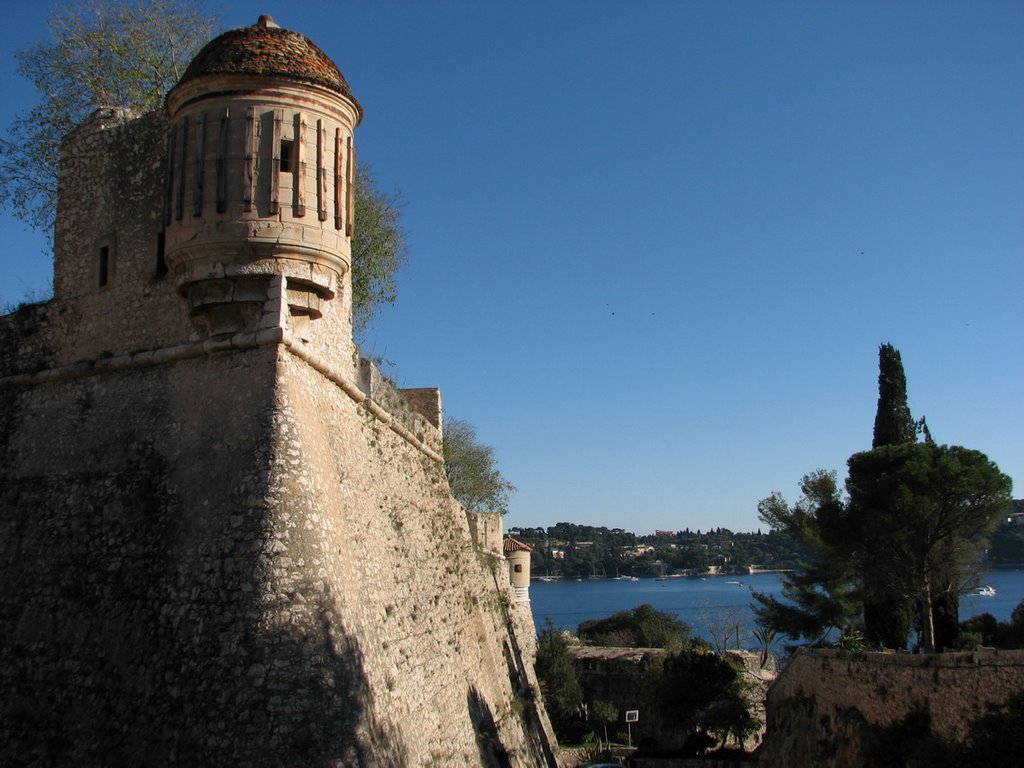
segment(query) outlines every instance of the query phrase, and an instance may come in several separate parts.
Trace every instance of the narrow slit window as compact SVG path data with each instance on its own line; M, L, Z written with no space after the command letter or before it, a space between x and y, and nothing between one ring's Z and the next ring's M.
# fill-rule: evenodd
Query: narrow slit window
M168 268L165 257L165 231L160 231L157 236L157 244L156 263L155 276L158 278L164 277L168 272Z
M109 246L101 246L99 253L99 287L104 287L108 284L109 278L109 257L110 253Z
M280 146L280 171L283 173L290 173L292 170L292 159L294 142L290 140L282 140Z

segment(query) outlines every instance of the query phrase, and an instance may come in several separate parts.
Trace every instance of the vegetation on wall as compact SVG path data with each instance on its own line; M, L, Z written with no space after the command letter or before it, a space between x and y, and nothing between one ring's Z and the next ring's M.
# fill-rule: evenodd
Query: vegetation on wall
M478 441L474 427L466 421L451 419L445 421L443 433L443 454L445 470L452 495L468 512L507 514L509 500L516 487L506 480L497 467L493 448Z
M207 15L193 0L80 0L57 6L49 18L50 39L17 52L18 73L34 84L40 98L32 108L15 116L0 142L0 203L35 229L52 235L56 212L60 145L65 136L99 107L123 107L138 115L163 107L163 99L184 73L191 59L221 26L218 18ZM352 241L353 322L356 335L364 334L380 307L397 301L396 274L408 254L400 222L402 201L397 193L382 193L367 165L357 167L356 225Z

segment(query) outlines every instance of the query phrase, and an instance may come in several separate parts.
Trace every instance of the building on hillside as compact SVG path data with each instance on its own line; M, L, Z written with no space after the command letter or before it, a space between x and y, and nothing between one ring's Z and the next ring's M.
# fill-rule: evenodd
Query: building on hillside
M466 514L451 496L443 470L441 402L437 389L397 390L363 357L352 338L351 239L355 230L355 130L364 112L335 63L310 40L263 17L256 24L219 35L196 56L159 111L137 117L118 109L99 109L63 143L56 228L53 300L0 317L0 723L0 763L10 765L137 766L141 765L554 766L553 741L533 675L534 632L528 604L513 607L507 580L498 578L501 548L484 557L475 546Z

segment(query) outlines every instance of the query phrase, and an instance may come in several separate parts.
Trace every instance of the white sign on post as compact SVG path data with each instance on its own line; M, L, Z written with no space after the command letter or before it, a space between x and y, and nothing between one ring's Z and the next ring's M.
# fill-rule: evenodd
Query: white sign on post
M625 710L625 720L627 724L628 744L630 748L632 747L631 732L631 724L637 722L639 717L639 710Z

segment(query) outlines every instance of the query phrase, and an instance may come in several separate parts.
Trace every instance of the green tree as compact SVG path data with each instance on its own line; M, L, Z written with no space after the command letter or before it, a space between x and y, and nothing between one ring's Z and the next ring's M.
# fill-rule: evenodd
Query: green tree
M970 638L970 643L962 642L960 646L966 650L973 650L978 645L990 646L1002 649L1011 649L1024 648L1024 600L1017 605L1008 621L998 622L992 614L986 612L972 617L961 624L962 631L961 635L962 639Z
M982 453L957 446L940 446L933 443L907 443L873 449L850 457L846 502L840 497L833 473L818 472L803 478L804 497L792 508L777 493L759 504L761 519L805 544L810 555L795 572L783 576L783 601L755 592L757 622L794 637L821 640L833 628L845 634L855 633L858 610L867 620L869 607L878 605L878 593L891 595L893 605L910 607L921 628L923 647L936 649L936 609L946 592L960 587L966 567L1009 504L1011 481ZM889 640L898 647L906 643L906 631L889 615L890 625L866 637L870 646Z
M33 228L52 235L56 212L58 171L62 138L99 107L123 107L138 115L162 107L164 96L182 75L195 54L218 30L219 20L204 13L194 0L79 0L57 7L48 20L51 40L34 44L17 53L18 72L35 86L40 100L26 112L17 114L0 141L0 202ZM358 337L364 334L381 305L394 303L397 296L395 276L408 254L400 222L401 196L380 192L367 165L357 168L356 201L356 227L352 241L353 325Z
M878 380L879 394L874 426L872 447L902 444L916 441L916 425L911 416L907 401L907 385L900 353L890 343L879 346L879 375Z
M794 639L801 638L813 643L820 643L836 632L843 636L855 630L861 612L859 575L854 566L842 553L844 534L842 521L845 513L845 504L839 488L836 473L820 469L803 477L800 484L802 495L791 507L780 493L775 493L758 503L759 520L800 544L804 552L795 569L781 575L783 600L755 592L754 597L758 604L754 608L758 626L771 628Z
M590 703L588 710L589 719L597 725L602 726L604 734L604 740L607 744L610 741L608 733L608 726L617 722L619 718L619 709L614 702L599 699Z
M760 646L760 666L764 668L772 654L772 648L777 638L778 633L776 629L769 625L760 625L751 633Z
M385 193L380 190L368 166L358 165L355 196L356 224L351 244L353 305L353 329L358 338L363 336L371 324L378 309L385 304L394 304L397 298L396 274L407 258L407 247L400 221L402 204L401 196L397 193Z
M505 479L497 468L493 448L478 442L474 427L466 421L451 419L444 423L443 454L446 474L452 495L467 511L507 513L509 498L516 488Z
M932 440L923 419L916 425L907 406L906 380L899 352L888 343L879 349L879 395L872 450L855 454L848 460L847 501L840 497L834 475L818 472L804 479L805 499L791 510L777 494L758 505L762 520L804 544L812 555L797 572L783 579L786 604L758 594L760 623L794 636L808 636L842 617L845 626L851 617L847 609L859 603L868 646L904 647L915 619L926 649L957 646L959 594L966 565L1009 504L1010 482L984 454L957 446L939 446ZM849 642L859 644L855 626ZM919 427L926 442L916 443Z
M692 628L669 612L659 611L647 603L633 609L621 611L604 619L583 621L578 628L578 634L583 644L601 646L620 647L662 648L672 646L678 647L692 641Z
M872 448L916 442L916 425L909 410L906 378L900 353L890 343L879 346L878 400L875 418ZM890 647L904 647L911 629L912 609L905 597L887 589L881 575L868 571L864 577L864 615L865 637L869 644ZM956 612L956 605L946 607Z
M564 734L578 721L583 700L583 692L574 662L569 653L569 643L564 632L557 629L549 617L545 622L545 627L539 634L535 668L548 714L557 733Z
M29 111L16 115L0 145L0 201L34 228L51 232L56 210L57 179L61 139L98 107L119 106L141 114L161 106L164 95L177 82L195 53L208 41L220 22L202 13L195 3L184 0L81 0L72 4L58 6L48 19L51 41L37 43L17 53L18 73L33 83L41 98Z
M847 554L875 584L915 605L921 628L923 646L930 651L936 648L936 602L950 591L959 588L966 565L975 555L1010 503L1012 483L984 453L956 446L940 446L928 442L884 446L849 458L847 522L851 533Z
M665 726L673 731L678 741L684 741L688 735L703 731L712 731L722 734L732 731L749 730L746 721L750 715L744 702L737 708L737 697L741 695L741 676L737 665L727 657L704 649L686 647L668 655L660 669L653 666L649 674L654 678L648 689L652 695L652 703Z

